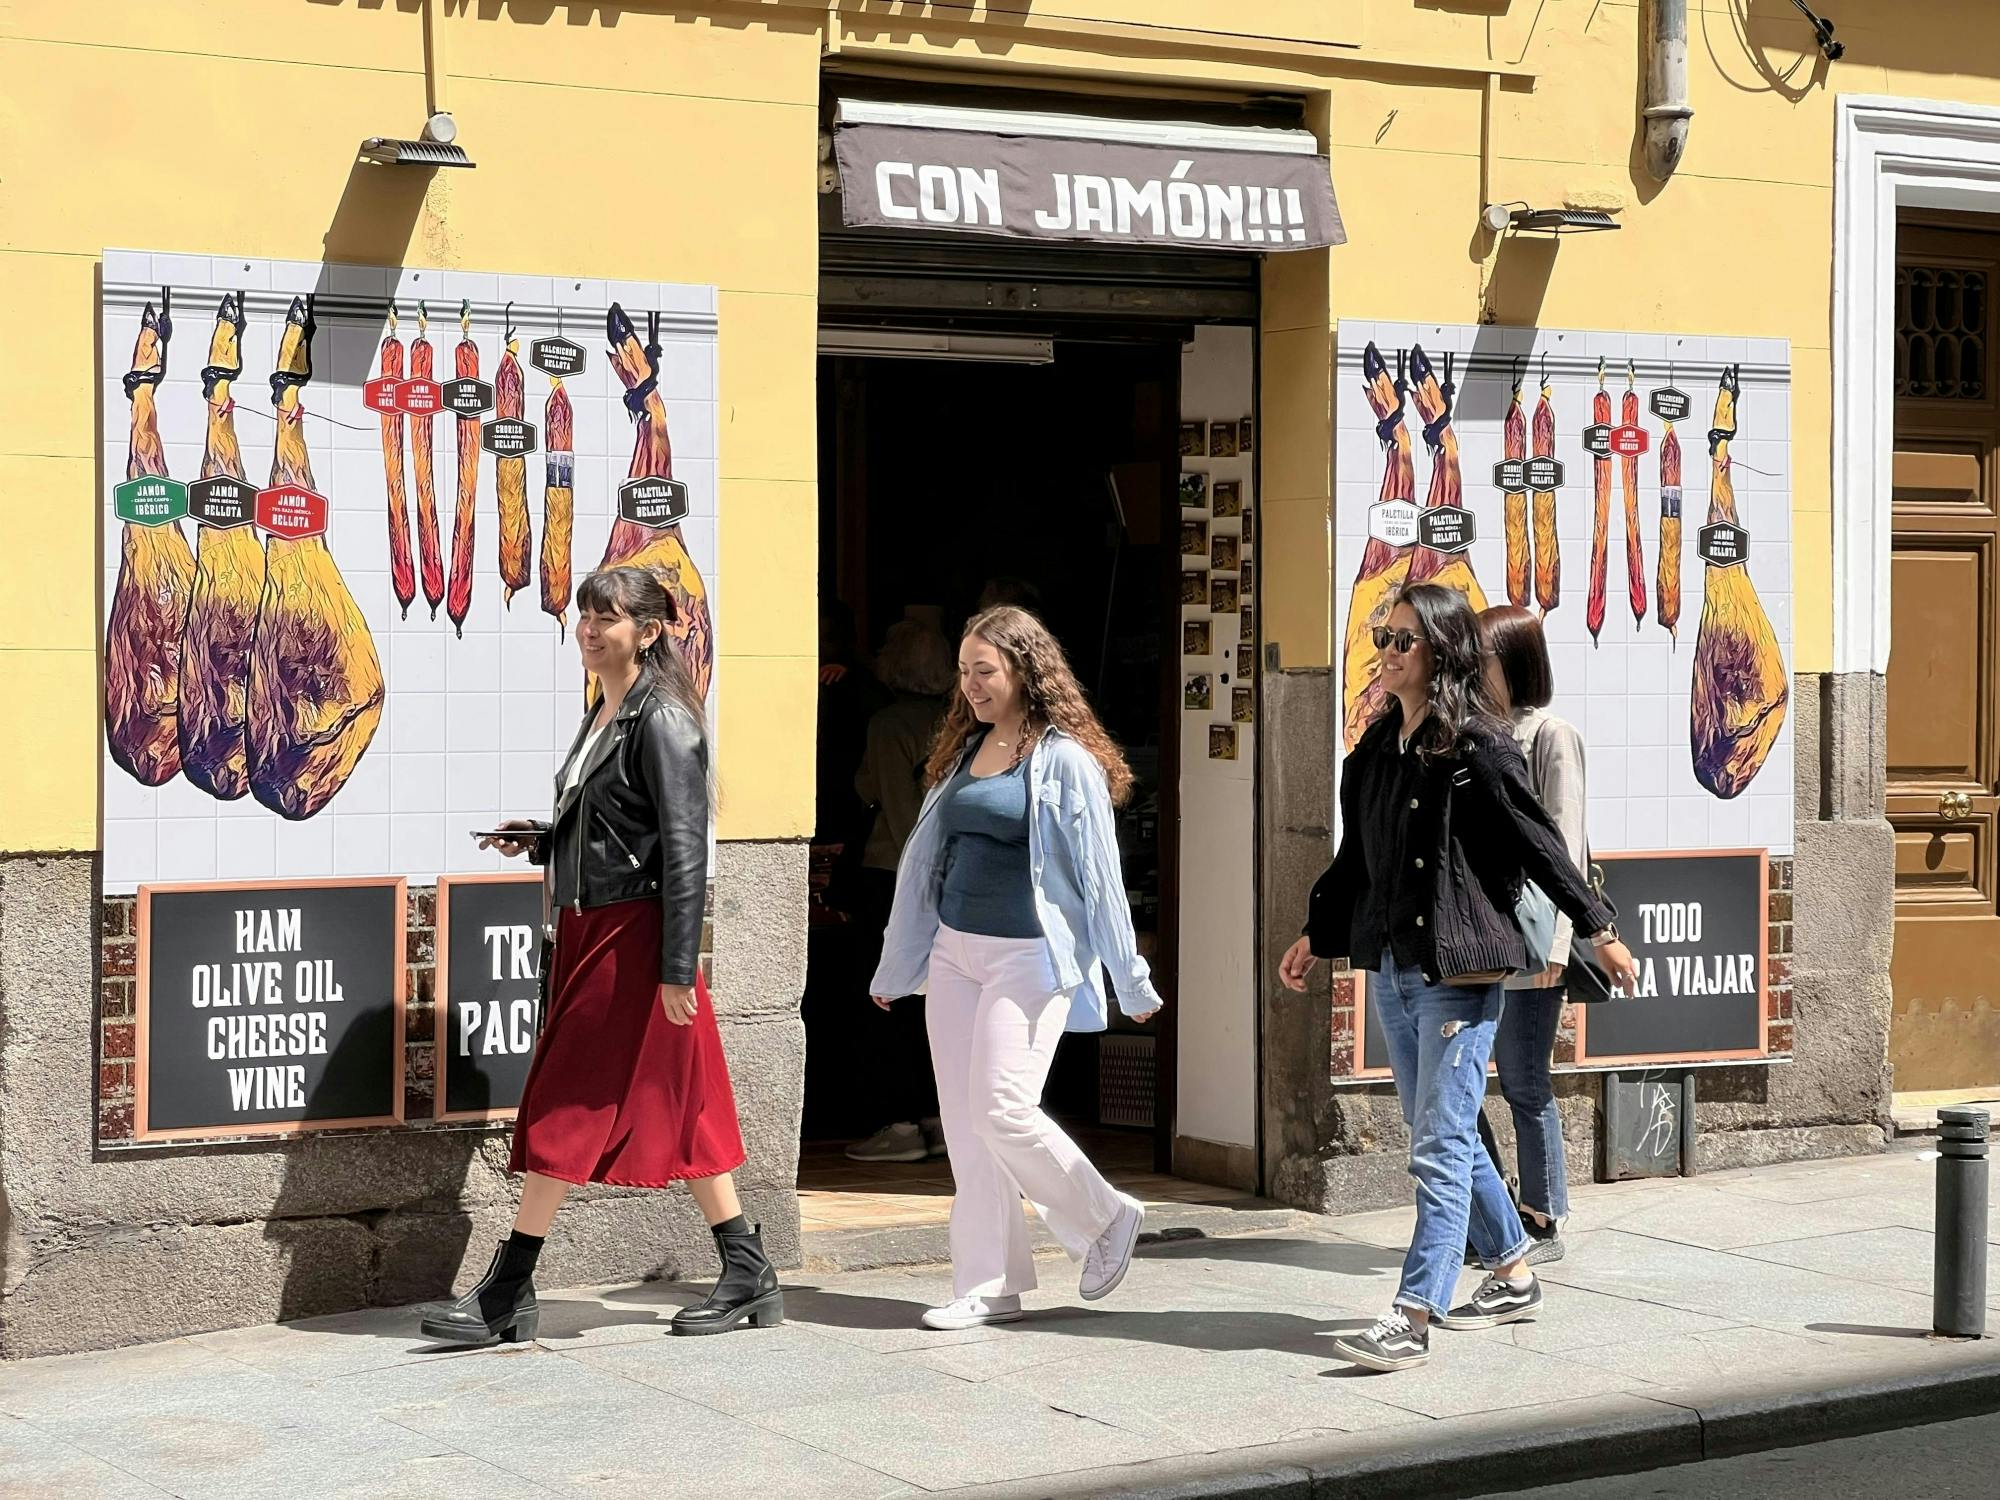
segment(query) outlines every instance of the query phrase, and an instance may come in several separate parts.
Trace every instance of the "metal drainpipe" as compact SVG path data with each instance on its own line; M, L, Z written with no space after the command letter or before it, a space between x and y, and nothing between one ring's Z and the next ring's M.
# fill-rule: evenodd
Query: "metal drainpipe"
M1645 158L1648 174L1661 183L1670 178L1681 159L1692 114L1687 95L1687 33L1686 0L1650 0L1650 11L1645 118Z

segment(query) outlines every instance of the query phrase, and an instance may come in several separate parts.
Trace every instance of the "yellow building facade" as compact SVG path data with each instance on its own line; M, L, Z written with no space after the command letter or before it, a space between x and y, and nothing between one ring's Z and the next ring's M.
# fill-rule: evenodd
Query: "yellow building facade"
M1830 65L1791 6L1689 0L1686 152L1664 182L1642 160L1649 6L1624 0L1441 6L1397 0L1090 0L884 5L868 0L718 0L714 4L120 0L21 0L0 17L7 171L0 185L0 319L14 356L0 361L0 484L16 500L0 565L0 882L4 1010L45 1004L68 1022L4 1030L19 1053L0 1117L0 1184L28 1247L90 1218L139 1223L174 1162L90 1152L109 1127L94 1066L130 1058L100 987L128 981L130 928L102 926L89 857L103 846L101 704L104 386L124 352L99 346L98 291L106 248L716 287L718 526L732 571L717 612L721 805L714 947L719 972L757 975L730 1037L739 1075L758 1070L750 1192L796 1254L797 1002L803 976L823 559L822 290L826 107L842 81L1077 98L1171 120L1177 102L1285 101L1328 158L1347 243L1259 259L1255 321L1259 635L1266 669L1253 864L1258 901L1239 1031L1260 1102L1247 1138L1166 1129L1179 1167L1325 1208L1399 1192L1392 1104L1379 1084L1338 1087L1340 1024L1280 998L1267 972L1328 849L1330 764L1341 641L1336 589L1356 560L1335 537L1339 333L1344 322L1596 329L1786 341L1789 347L1790 617L1797 830L1770 907L1775 1067L1726 1073L1702 1106L1709 1162L1865 1149L1888 1112L1889 952L1900 846L1883 812L1886 654L1852 644L1865 589L1837 508L1841 401L1892 403L1888 391L1837 391L1836 192L1842 95L2000 107L2000 19L1976 1L1839 4L1843 59ZM364 1208L365 1135L307 1166L289 1144L231 1158L176 1211L194 1230L261 1217L289 1189L343 1214ZM241 1295L194 1287L156 1331L299 1313L281 1257L264 1242L229 1269ZM14 1356L98 1341L61 1310L67 1283L8 1268L0 1348ZM366 138L414 135L432 110L450 112L473 171L391 169L356 159ZM465 1226L497 1218L506 1192L433 1137L408 1147L413 1172L454 1173ZM1616 232L1543 237L1482 228L1486 204L1609 212ZM60 1083L61 1139L23 1140L23 1110ZM338 1285L310 1307L401 1296L424 1278ZM581 1279L624 1273L615 1257L569 1267Z

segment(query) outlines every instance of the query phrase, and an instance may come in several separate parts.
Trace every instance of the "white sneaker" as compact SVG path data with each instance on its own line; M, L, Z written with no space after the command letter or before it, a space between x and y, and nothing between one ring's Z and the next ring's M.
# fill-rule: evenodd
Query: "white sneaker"
M1120 1193L1121 1211L1103 1234L1092 1244L1086 1255L1079 1288L1081 1297L1088 1302L1101 1299L1117 1288L1126 1275L1143 1222L1145 1208L1136 1200Z
M843 1155L850 1159L867 1162L911 1163L925 1160L930 1152L921 1127L911 1122L898 1122L884 1127L867 1139L847 1147Z
M1023 1315L1018 1294L987 1297L970 1296L958 1298L945 1305L929 1309L921 1315L921 1323L931 1329L948 1331L969 1329L988 1325L1019 1321Z
M932 1118L920 1122L923 1135L928 1149L927 1154L930 1159L942 1158L948 1155L948 1146L944 1136L940 1119Z

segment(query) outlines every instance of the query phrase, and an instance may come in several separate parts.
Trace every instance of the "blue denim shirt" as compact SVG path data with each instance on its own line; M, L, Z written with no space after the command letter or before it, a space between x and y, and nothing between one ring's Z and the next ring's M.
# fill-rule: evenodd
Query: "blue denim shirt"
M1122 1010L1129 1015L1146 1014L1164 1004L1151 982L1149 967L1138 954L1116 841L1114 816L1103 771L1083 746L1051 727L1028 756L1030 865L1035 906L1053 968L1063 988L1075 991L1066 1030L1103 1031L1107 1025L1104 973L1108 969ZM944 866L942 820L933 815L948 779L929 791L899 862L894 902L871 994L899 996L925 992L932 946L939 928L939 895Z

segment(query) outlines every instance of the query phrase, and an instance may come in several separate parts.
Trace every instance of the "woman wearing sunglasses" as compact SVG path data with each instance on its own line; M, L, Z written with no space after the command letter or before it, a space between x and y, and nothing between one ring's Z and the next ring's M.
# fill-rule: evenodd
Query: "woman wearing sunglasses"
M1281 982L1301 992L1317 959L1343 956L1366 973L1366 996L1381 1023L1410 1140L1410 1169L1417 1186L1417 1223L1392 1310L1367 1331L1335 1342L1343 1356L1368 1368L1392 1372L1428 1361L1430 1325L1482 1329L1534 1315L1543 1294L1525 1258L1531 1242L1475 1127L1507 978L1527 965L1525 943L1511 913L1523 879L1532 879L1591 941L1615 982L1633 980L1631 955L1617 937L1610 905L1587 889L1559 832L1534 796L1521 752L1487 690L1477 618L1461 592L1423 583L1401 589L1384 626L1373 631L1389 703L1346 760L1340 787L1342 837L1335 860L1312 889L1306 932L1281 961ZM1452 1297L1468 1240L1489 1273L1469 1300L1454 1307Z

